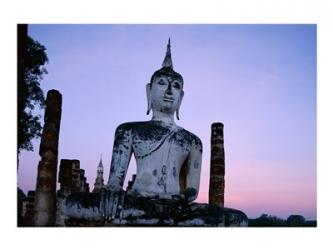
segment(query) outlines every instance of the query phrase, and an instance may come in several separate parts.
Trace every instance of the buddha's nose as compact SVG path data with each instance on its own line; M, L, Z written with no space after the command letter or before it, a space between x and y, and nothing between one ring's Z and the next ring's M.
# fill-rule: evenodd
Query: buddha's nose
M172 90L171 83L170 84L169 82L168 87L166 91L166 94L171 95L172 95Z

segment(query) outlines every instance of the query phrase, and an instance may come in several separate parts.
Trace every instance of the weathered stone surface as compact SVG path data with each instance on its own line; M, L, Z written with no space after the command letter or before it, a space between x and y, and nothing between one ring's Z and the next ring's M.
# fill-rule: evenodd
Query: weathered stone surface
M124 209L122 213L122 217L114 219L112 222L115 226L119 225L128 226L224 226L223 213L223 209L216 206L209 206L208 204L190 203L183 200L175 199L166 199L125 196Z
M193 227L201 226L199 227L243 226L247 226L248 220L245 214L238 210L226 208L222 208L214 205L194 203L189 203L177 198L173 199L162 199L156 198L136 197L132 195L125 195L123 204L117 210L115 218L110 218L103 216L104 212L104 207L100 205L104 195L100 193L92 193L88 194L80 193L76 193L69 196L66 202L67 206L67 213L68 217L66 221L66 226L124 226L129 227L147 226L168 227L172 226Z
M23 202L26 198L27 197L22 190L18 187L17 188L17 226L21 226L23 225L23 221L22 212Z
M196 190L192 200L196 198L199 188L201 167L202 145L200 139L196 136L182 128L176 125L154 120L152 121L127 123L123 124L117 128L114 145L108 187L111 190L121 190L130 158L133 152L137 163L137 171L135 180L132 185L131 190L141 193L144 196L149 196L162 195L170 197L176 194L180 194L188 188L192 188ZM186 185L181 188L180 181L180 177L183 169L186 169L185 173Z
M224 212L224 215L225 227L247 227L248 225L248 219L245 213L239 210L230 208L223 208Z
M224 148L223 127L223 123L212 123L211 146L211 162L210 175L209 198L209 205L216 205L224 208L224 203L225 173L225 159Z
M29 227L34 226L34 216L35 198L35 191L29 191L26 198L23 200L22 207L22 226L27 226Z
M54 225L56 209L56 181L57 167L58 145L61 115L62 95L56 90L50 90L47 94L45 115L44 118L44 126L41 141L39 152L41 159L38 165L38 169L35 199L35 207L34 222L36 226L52 226Z
M104 214L101 208L100 209L101 198L101 194L99 193L85 193L79 192L81 193L74 193L68 196L66 200L65 211L67 217L65 218L72 218L85 220L92 221L103 221L104 219L103 214Z
M66 199L71 193L80 192L86 193L89 192L89 185L86 181L86 177L84 175L86 170L80 169L80 160L74 160L62 159L60 163L59 180L60 185L60 189L57 193L57 209L55 226L65 226L65 220L67 217L65 213L65 203Z

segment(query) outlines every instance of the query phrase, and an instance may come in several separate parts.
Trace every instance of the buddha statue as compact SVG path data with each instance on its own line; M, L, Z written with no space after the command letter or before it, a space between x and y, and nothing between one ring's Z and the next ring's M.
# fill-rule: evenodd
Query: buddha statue
M103 220L108 222L112 225L176 225L180 226L207 225L221 226L224 222L223 217L223 208L206 204L193 203L197 197L199 189L202 157L202 144L200 139L194 134L177 125L174 117L179 118L180 108L184 95L184 81L182 76L174 70L171 55L170 40L169 38L166 54L161 68L154 73L146 87L146 92L148 104L147 115L152 111L152 119L148 121L126 123L119 125L116 129L109 176L107 184L100 194L73 194L67 198L66 207L66 212L69 218L78 218L90 220ZM130 160L133 154L137 165L136 177L130 189L125 192L123 186Z
M146 90L148 102L148 106L147 115L152 110L153 115L151 121L139 122L133 122L121 124L116 130L109 178L107 186L110 190L118 191L122 189L123 184L132 153L136 159L137 167L137 174L131 192L138 194L144 197L158 197L168 199L175 195L181 197L185 194L192 194L188 198L190 202L197 197L200 180L200 173L202 153L202 144L200 139L192 133L178 126L174 120L175 112L179 120L179 110L184 94L183 87L184 83L181 75L173 70L170 49L170 39L166 55L163 63L163 67L152 75L151 80L146 86Z

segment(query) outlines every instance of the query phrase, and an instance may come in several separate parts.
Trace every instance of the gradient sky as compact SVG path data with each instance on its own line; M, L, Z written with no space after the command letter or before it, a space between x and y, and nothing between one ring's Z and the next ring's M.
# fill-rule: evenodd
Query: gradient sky
M49 73L42 82L42 89L46 92L51 89L58 89L63 94L62 118L59 145L59 159L79 159L92 189L101 153L103 154L104 180L108 180L115 128L122 122L149 120L150 116L145 116L146 106L145 86L154 71L160 68L165 54L167 41L171 36L171 47L174 69L183 75L185 94L181 108L179 125L199 136L204 144L201 183L198 202L207 202L208 198L210 147L210 127L213 122L224 122L226 170L225 206L243 210L251 218L266 213L286 218L291 214L301 214L308 219L316 219L317 212L316 205L316 25L29 25L29 35L46 46L50 62L46 67ZM34 152L21 152L18 179L19 186L25 191L35 189L38 160L39 140L34 140ZM132 158L129 169L128 178L135 172L135 162Z

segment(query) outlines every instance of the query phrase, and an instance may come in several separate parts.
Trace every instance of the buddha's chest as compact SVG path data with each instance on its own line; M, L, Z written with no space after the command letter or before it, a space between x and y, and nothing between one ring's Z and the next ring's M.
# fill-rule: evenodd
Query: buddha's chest
M162 141L150 141L149 143L145 142L137 143L142 146L134 148L134 153L137 164L137 171L136 188L139 190L148 190L152 192L159 190L158 192L179 192L179 176L181 169L189 155L191 147L191 145L180 140L176 140L176 137L170 136Z
M136 160L143 160L147 159L151 160L154 159L154 160L162 163L166 163L171 161L174 162L183 162L185 157L189 154L192 145L190 141L184 140L182 136L175 133L170 133L156 138L152 137L147 139L143 139L139 136L133 136L133 150Z

